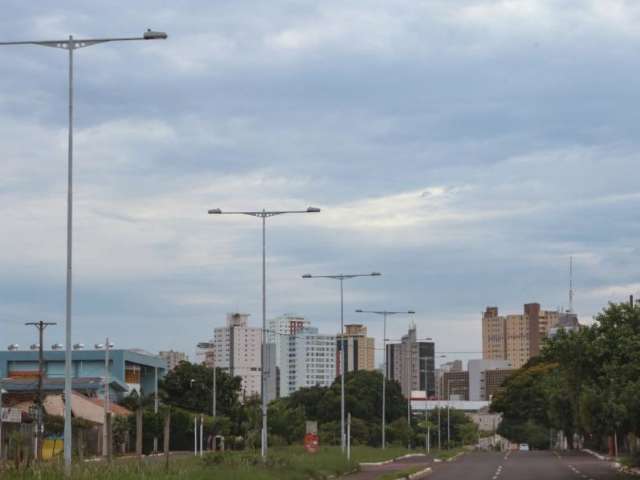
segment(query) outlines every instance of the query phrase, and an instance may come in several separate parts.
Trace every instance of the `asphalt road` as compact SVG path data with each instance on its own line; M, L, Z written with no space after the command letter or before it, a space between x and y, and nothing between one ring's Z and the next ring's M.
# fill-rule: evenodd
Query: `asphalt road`
M546 451L538 451L522 452L517 451L506 453L491 453L477 452L466 454L451 462L433 463L433 473L427 478L434 480L584 480L619 480L634 477L628 477L620 474L608 463L597 459L585 453L577 452L568 452L560 454Z

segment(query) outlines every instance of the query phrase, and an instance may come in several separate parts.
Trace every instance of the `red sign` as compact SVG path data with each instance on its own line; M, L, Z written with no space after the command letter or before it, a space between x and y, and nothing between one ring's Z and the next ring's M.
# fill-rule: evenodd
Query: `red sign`
M307 433L304 438L304 446L308 453L317 453L319 449L319 438L317 434L311 433Z

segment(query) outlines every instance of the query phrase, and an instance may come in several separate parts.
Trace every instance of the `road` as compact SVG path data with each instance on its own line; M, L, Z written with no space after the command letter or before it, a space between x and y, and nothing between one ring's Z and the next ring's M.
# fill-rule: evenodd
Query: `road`
M520 451L505 453L491 453L477 452L466 454L451 462L433 463L433 473L427 477L431 480L567 480L571 479L580 480L619 480L634 477L628 477L620 474L608 463L581 452L565 452L558 454L554 452L544 451L518 452Z

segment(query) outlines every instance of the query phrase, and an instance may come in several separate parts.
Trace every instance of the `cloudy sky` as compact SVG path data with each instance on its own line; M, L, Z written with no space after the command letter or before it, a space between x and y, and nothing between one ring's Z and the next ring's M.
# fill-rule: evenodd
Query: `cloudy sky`
M345 282L347 321L367 321L371 332L381 339L380 322L351 312L355 309L415 309L419 336L432 336L441 352L480 352L480 312L488 305L498 305L503 312L519 312L524 302L539 301L545 308L568 307L568 256L575 257L576 310L586 323L606 304L640 292L637 212L640 208L638 56L640 49L640 5L634 1L611 0L303 1L31 2L4 0L0 28L1 41L138 35L148 27L170 33L166 42L134 42L94 46L77 52L74 339L89 345L110 335L118 346L192 351L196 341L207 339L229 311L249 312L256 326L260 318L260 223L252 217L208 217L206 209L301 209L311 205L323 208L322 214L278 216L268 222L268 316L294 311L307 316L327 334L337 330L339 285L329 280L301 280L299 275L381 271L384 276ZM63 340L66 226L66 51L24 45L0 48L0 345L33 343L36 333L22 323L41 319L61 323L47 331L47 344ZM408 319L396 317L389 337L398 337L407 330ZM478 357L472 353L450 357Z

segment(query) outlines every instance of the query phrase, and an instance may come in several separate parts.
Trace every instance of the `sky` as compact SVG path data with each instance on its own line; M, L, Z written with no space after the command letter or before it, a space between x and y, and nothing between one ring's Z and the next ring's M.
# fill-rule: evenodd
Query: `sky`
M278 216L267 220L267 317L292 312L305 315L324 333L335 333L339 325L339 284L330 280L302 280L300 275L381 272L383 276L345 281L345 322L364 322L373 336L383 337L380 319L354 313L355 309L416 310L414 318L392 317L389 338L399 338L415 320L419 337L432 337L447 360L481 357L481 312L491 304L505 313L519 313L524 303L538 301L545 309L568 308L569 256L574 258L575 310L586 324L608 303L640 294L637 211L640 207L638 53L640 46L640 4L631 0L549 0L243 1L29 2L5 0L0 25L0 41L136 36L148 28L168 32L168 41L99 44L75 52L74 292L73 341L91 345L109 336L118 347L194 352L196 342L210 338L229 311L247 312L256 327L261 321L261 221L249 216L207 216L207 209L240 210L322 208L322 213ZM67 51L35 46L0 46L0 346L35 343L36 331L23 323L41 320L59 323L46 331L46 345L64 340L66 239Z

